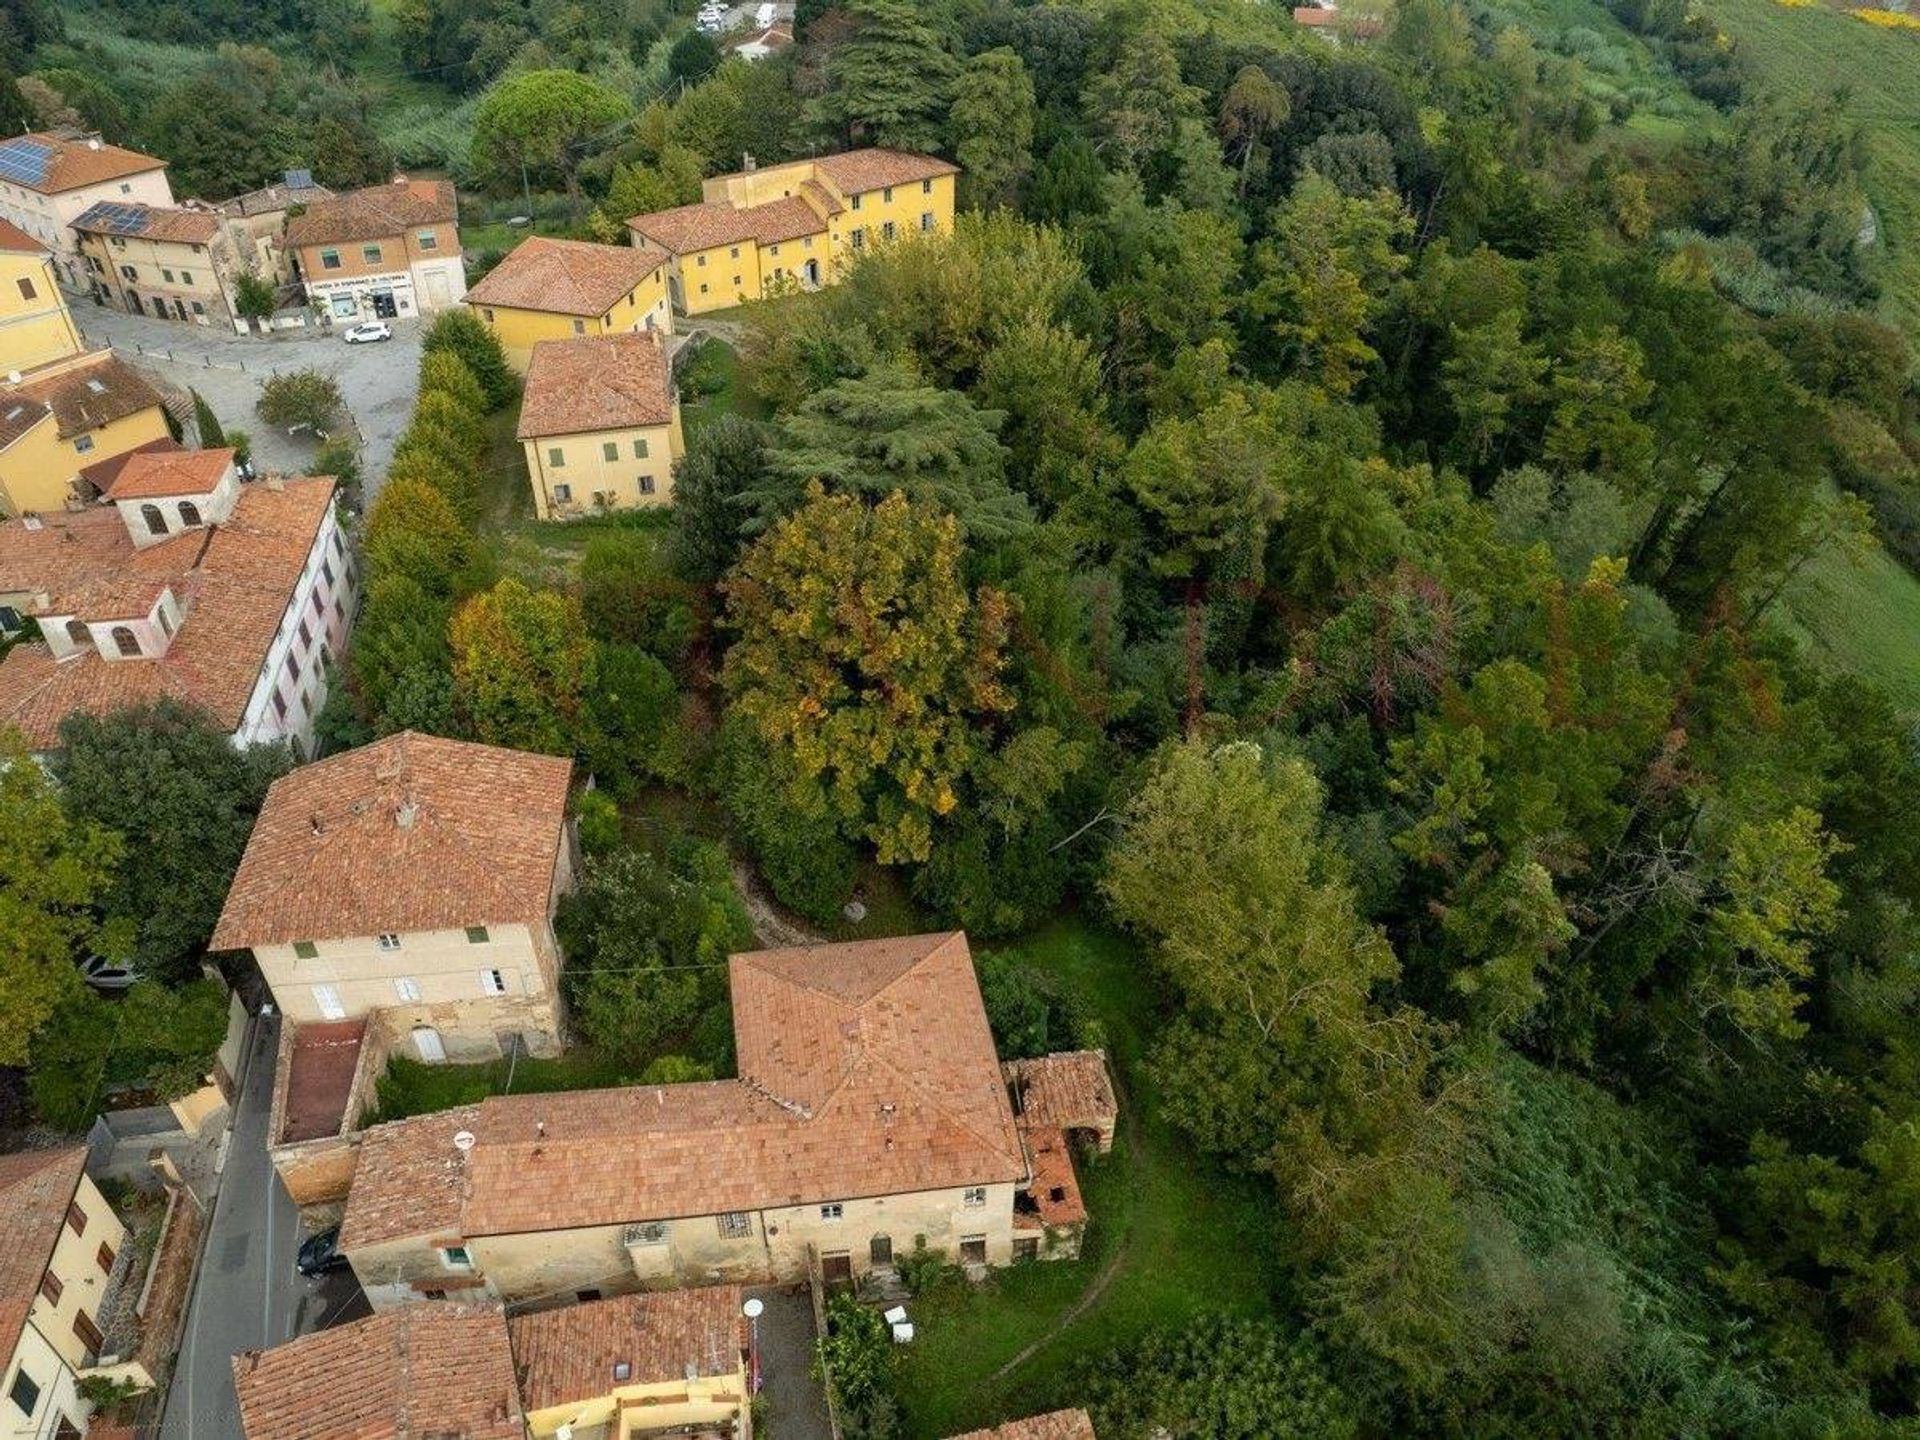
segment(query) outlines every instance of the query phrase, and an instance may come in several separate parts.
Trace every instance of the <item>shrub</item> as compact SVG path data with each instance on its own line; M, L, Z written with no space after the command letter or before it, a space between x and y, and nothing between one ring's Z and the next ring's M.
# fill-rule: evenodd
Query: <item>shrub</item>
M305 426L317 432L325 431L344 408L338 384L333 378L317 370L309 368L272 375L265 382L256 408L263 419L276 426Z
M501 409L513 399L518 390L518 383L506 360L498 338L477 316L463 306L441 312L429 327L423 341L423 357L443 350L451 352L463 363L479 385L489 410Z
M449 500L436 488L418 479L390 480L371 509L367 523L364 542L370 577L407 576L430 595L445 597L453 593L454 579L470 559L472 539Z
M857 857L825 809L804 809L747 722L731 720L723 727L719 753L719 792L737 832L754 854L762 874L778 901L802 916L823 923L835 920L853 890Z
M827 1334L821 1338L816 1368L821 1379L831 1387L843 1433L852 1440L890 1440L901 1433L901 1420L895 1393L895 1350L889 1329L881 1313L844 1292L833 1295L827 1303Z

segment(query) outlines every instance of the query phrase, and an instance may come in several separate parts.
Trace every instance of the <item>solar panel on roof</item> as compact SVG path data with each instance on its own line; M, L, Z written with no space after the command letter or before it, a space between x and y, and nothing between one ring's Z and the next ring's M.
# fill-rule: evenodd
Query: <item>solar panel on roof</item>
M37 186L45 184L52 160L59 148L44 140L29 136L12 137L0 145L0 178Z
M286 171L284 177L286 185L290 188L297 189L312 188L314 183L311 169L291 169Z

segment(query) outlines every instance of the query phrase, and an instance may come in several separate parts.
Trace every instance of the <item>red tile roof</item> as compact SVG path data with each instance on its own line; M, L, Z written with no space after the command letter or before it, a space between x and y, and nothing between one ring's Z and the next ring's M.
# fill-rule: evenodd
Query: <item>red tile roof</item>
M674 1218L1022 1180L1027 1172L964 935L952 933L735 955L730 970L739 1080L488 1098L473 1120L450 1127L443 1117L422 1117L367 1131L359 1170L342 1229L343 1248L446 1228L446 1205L458 1202L456 1235L483 1236ZM376 1154L433 1155L432 1169L396 1175L369 1160ZM464 1157L450 1143L454 1128L470 1129L478 1142ZM414 1217L422 1193L432 1198L433 1228Z
M937 157L886 148L867 148L817 157L814 163L819 171L844 194L851 195L958 173L958 166Z
M720 203L705 201L632 217L626 222L629 228L647 240L676 255L742 242L754 238L754 227L747 210Z
M69 1204L75 1195L86 1162L85 1146L0 1154L0 1356L12 1356L52 1255Z
M613 335L542 341L534 345L525 382L517 438L526 439L670 424L676 395L663 342L652 332L625 332Z
M253 830L210 945L215 949L448 929L495 923L543 924L551 913L553 872L562 843L572 760L404 732L296 769L273 783Z
M523 1403L529 1411L584 1402L611 1394L619 1386L727 1376L741 1370L741 1295L738 1286L727 1285L628 1295L517 1316L507 1321ZM628 1367L625 1379L615 1378L616 1363Z
M75 710L98 714L170 695L203 708L222 729L237 729L314 541L331 506L336 482L322 477L245 487L229 520L136 550L116 511L104 508L46 518L37 532L15 519L0 525L0 593L29 592L35 614L71 614L52 603L123 605L130 585L170 584L186 613L164 656L110 661L92 653L57 661L45 644L16 645L0 662L0 722L18 726L36 751L56 748L60 721Z
M1019 1090L1018 1115L1023 1124L1066 1129L1088 1129L1110 1133L1119 1111L1102 1050L1057 1053L1007 1062L1003 1068L1007 1081Z
M51 413L56 419L58 436L65 438L100 427L150 407L161 407L161 396L141 374L108 352L103 352L41 378L28 377L21 383L0 389L0 450L16 442Z
M232 1367L246 1440L524 1440L525 1430L503 1313L498 1304L441 1302L405 1306L301 1337L267 1351L249 1351L233 1357Z
M165 436L144 443L134 449L80 468L78 475L102 496L109 491L129 461L136 455L164 453L184 453L187 448L170 437Z
M659 252L633 248L535 236L524 240L466 293L468 304L523 309L597 318L609 312L667 259Z
M315 200L302 213L287 220L285 235L287 244L294 247L383 239L402 235L412 227L451 222L458 217L454 186L448 181L395 181L385 185L371 186Z
M0 252L50 254L50 247L10 222L0 219Z
M290 1143L336 1135L340 1131L365 1036L367 1019L300 1024L290 1038L282 1130L269 1143Z
M157 448L130 452L107 494L114 500L178 497L211 494L232 465L237 452L231 448L188 450L177 448L166 450Z
M42 194L55 194L107 181L164 168L166 161L91 138L72 139L43 132L33 132L0 140L0 156L16 157L8 172L15 183Z
M951 1437L951 1440L1097 1440L1090 1417L1084 1409L1068 1409L1004 1423L998 1426Z

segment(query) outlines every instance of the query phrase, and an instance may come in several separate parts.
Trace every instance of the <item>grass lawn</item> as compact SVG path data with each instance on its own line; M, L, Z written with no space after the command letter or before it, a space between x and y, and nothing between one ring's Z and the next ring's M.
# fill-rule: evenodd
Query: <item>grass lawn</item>
M705 426L724 414L737 413L756 419L766 419L772 412L766 401L744 384L740 375L738 355L732 347L721 341L710 339L703 343L700 359L691 362L693 372L703 379L705 392L683 402L682 415L683 428L689 441Z
M493 1094L534 1093L608 1087L632 1081L624 1066L590 1050L577 1047L561 1057L547 1059L522 1056L511 1062L505 1058L474 1064L426 1064L403 1055L394 1055L377 1085L378 1104L363 1120L364 1125L442 1111L458 1105L476 1103Z
M1920 341L1920 33L1878 28L1821 4L1788 7L1777 0L1710 0L1707 9L1772 91L1790 100L1808 99L1840 89L1845 93L1845 112L1866 127L1872 159L1866 186L1880 221L1886 318Z
M1072 1263L1041 1262L1001 1271L978 1287L951 1280L912 1302L917 1338L901 1359L900 1392L910 1435L932 1438L1074 1401L1072 1371L1150 1329L1207 1314L1248 1315L1269 1310L1278 1281L1273 1239L1279 1212L1270 1185L1224 1174L1189 1152L1161 1113L1141 1066L1159 1023L1139 953L1128 941L1067 916L1006 947L1059 979L1103 1023L1122 1098L1122 1124L1112 1155L1082 1168L1081 1181L1094 1219L1083 1259ZM1027 1346L1041 1347L1002 1377L995 1373ZM1111 1267L1106 1285L1083 1309L1074 1309Z
M1786 591L1778 622L1826 666L1864 676L1885 688L1910 719L1920 720L1920 580L1878 547L1864 564L1852 565L1830 554L1811 564Z

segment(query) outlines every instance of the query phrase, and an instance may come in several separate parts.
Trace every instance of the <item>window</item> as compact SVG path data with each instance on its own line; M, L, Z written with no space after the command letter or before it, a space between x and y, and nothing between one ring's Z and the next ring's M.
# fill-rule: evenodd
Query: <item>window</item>
M484 308L484 318L490 324L494 322L495 316L494 312L492 308Z
M706 254L702 253L696 256L696 267L704 267L707 262Z
M619 457L617 442L604 442L603 447L603 459L609 462L617 461Z
M391 952L398 951L401 947L401 941L399 935L391 932L380 933L377 939L377 948L382 952Z
M933 211L922 212L920 219L920 228L923 233L933 232L935 225L935 217Z
M397 998L404 1002L411 1002L420 1000L421 992L416 980L411 977L396 977L393 981L393 985Z
M586 332L586 325L584 319L575 318L572 322L573 332L575 336L583 336Z
M159 505L148 504L140 506L140 518L147 522L147 534L152 535L163 535L167 533L167 517L161 514Z
M321 264L323 269L334 270L341 268L341 258L338 249L329 247L321 250L320 255Z
M736 274L733 278L733 284L737 290L742 284L742 277Z
M627 1246L645 1245L656 1245L665 1243L668 1237L668 1228L665 1222L642 1222L627 1226L622 1240Z
M654 494L656 489L655 478L651 475L642 475L639 479L639 490L641 494L646 495Z
M865 235L865 228L857 228L851 232L850 241L851 247L857 251L864 249Z
M91 635L85 623L76 618L68 621L65 628L69 641L77 646L85 646L91 642Z
M335 582L335 574L329 561L323 559L321 569L323 577L327 585L332 586Z
M55 1428L53 1440L83 1440L82 1433L64 1414L59 1416Z
M300 668L297 654L290 649L285 658L283 666L287 678L297 687L300 675Z
M433 231L429 230L416 233L416 247L423 251L433 251L438 249L438 237Z
M633 441L633 454L635 459L646 459L649 455L649 441L645 438L638 438Z
M49 1269L43 1274L39 1289L41 1294L50 1304L57 1305L63 1292L62 1281Z
M449 1270L468 1270L472 1268L472 1261L469 1250L463 1246L441 1247L440 1254L443 1265Z
M123 277L129 281L137 281L137 269L130 265L121 265L120 270Z
M983 1208L986 1202L986 1191L984 1187L970 1187L963 1192L963 1205L967 1208Z
M31 301L37 299L37 293L31 279L24 277L17 279L17 285L22 298Z
M983 1265L987 1264L986 1239L984 1235L962 1237L960 1248L960 1257L962 1265Z
M744 1212L728 1212L717 1216L718 1233L722 1239L738 1239L750 1237L752 1231L750 1217Z
M740 250L737 245L730 248L729 254L729 258L736 259L740 258Z
M465 928L466 939L471 944L484 944L489 943L489 931L485 925L479 926L469 926Z
M318 587L309 593L309 608L316 619L320 617L323 611L323 603Z
M365 244L362 248L363 262L370 264L379 264L382 259L382 252L380 244Z
M163 267L161 272L164 282L170 284L175 283L174 272L170 269Z
M862 202L862 196L857 193L850 196L850 208L854 211L860 211Z
M931 179L923 179L921 185L923 194L932 194L933 190L933 183Z
M99 1246L96 1255L96 1262L103 1273L111 1274L116 1257L116 1253L109 1244L103 1243Z
M76 437L73 443L75 451L83 454L92 451L95 447L95 442L93 436L89 434L83 434Z
M299 622L297 628L300 641L303 646L310 648L312 644L312 633L306 619L302 618Z
M181 284L189 286L193 285L193 279L191 273L183 270L180 273Z
M201 513L197 505L190 501L182 501L179 505L179 513L182 524L187 527L198 527L203 523Z
M489 996L501 996L507 993L503 973L498 969L485 969L479 972L483 993Z
M173 625L166 610L162 607L157 613L158 624L164 636L170 639L173 634Z
M311 959L318 957L317 943L310 940L295 940L293 944L293 950L296 958L303 959Z
M770 256L778 256L779 252L779 244L773 244L768 247L768 252ZM778 273L776 269L776 274Z
M843 1204L838 1202L820 1205L820 1217L823 1222L837 1222L843 1218Z
M277 719L285 720L287 712L287 705L284 697L277 687L271 692L270 701Z
M699 293L706 294L709 288L705 282L702 282L699 287Z
M896 237L896 227L894 222L890 220L883 223L882 227L882 236L884 240L891 241Z
M565 463L564 452L561 447L548 447L548 463L551 468L563 468Z
M23 1414L31 1416L35 1411L41 1390L41 1386L22 1370L17 1372L9 1391L9 1396L13 1403Z
M570 503L571 496L570 485L563 483L552 486L552 495L555 503L563 504Z
M891 186L883 188L883 203L891 204L893 200L893 190Z
M124 626L114 626L111 632L112 638L119 654L123 657L132 657L142 654L139 641L130 627Z

